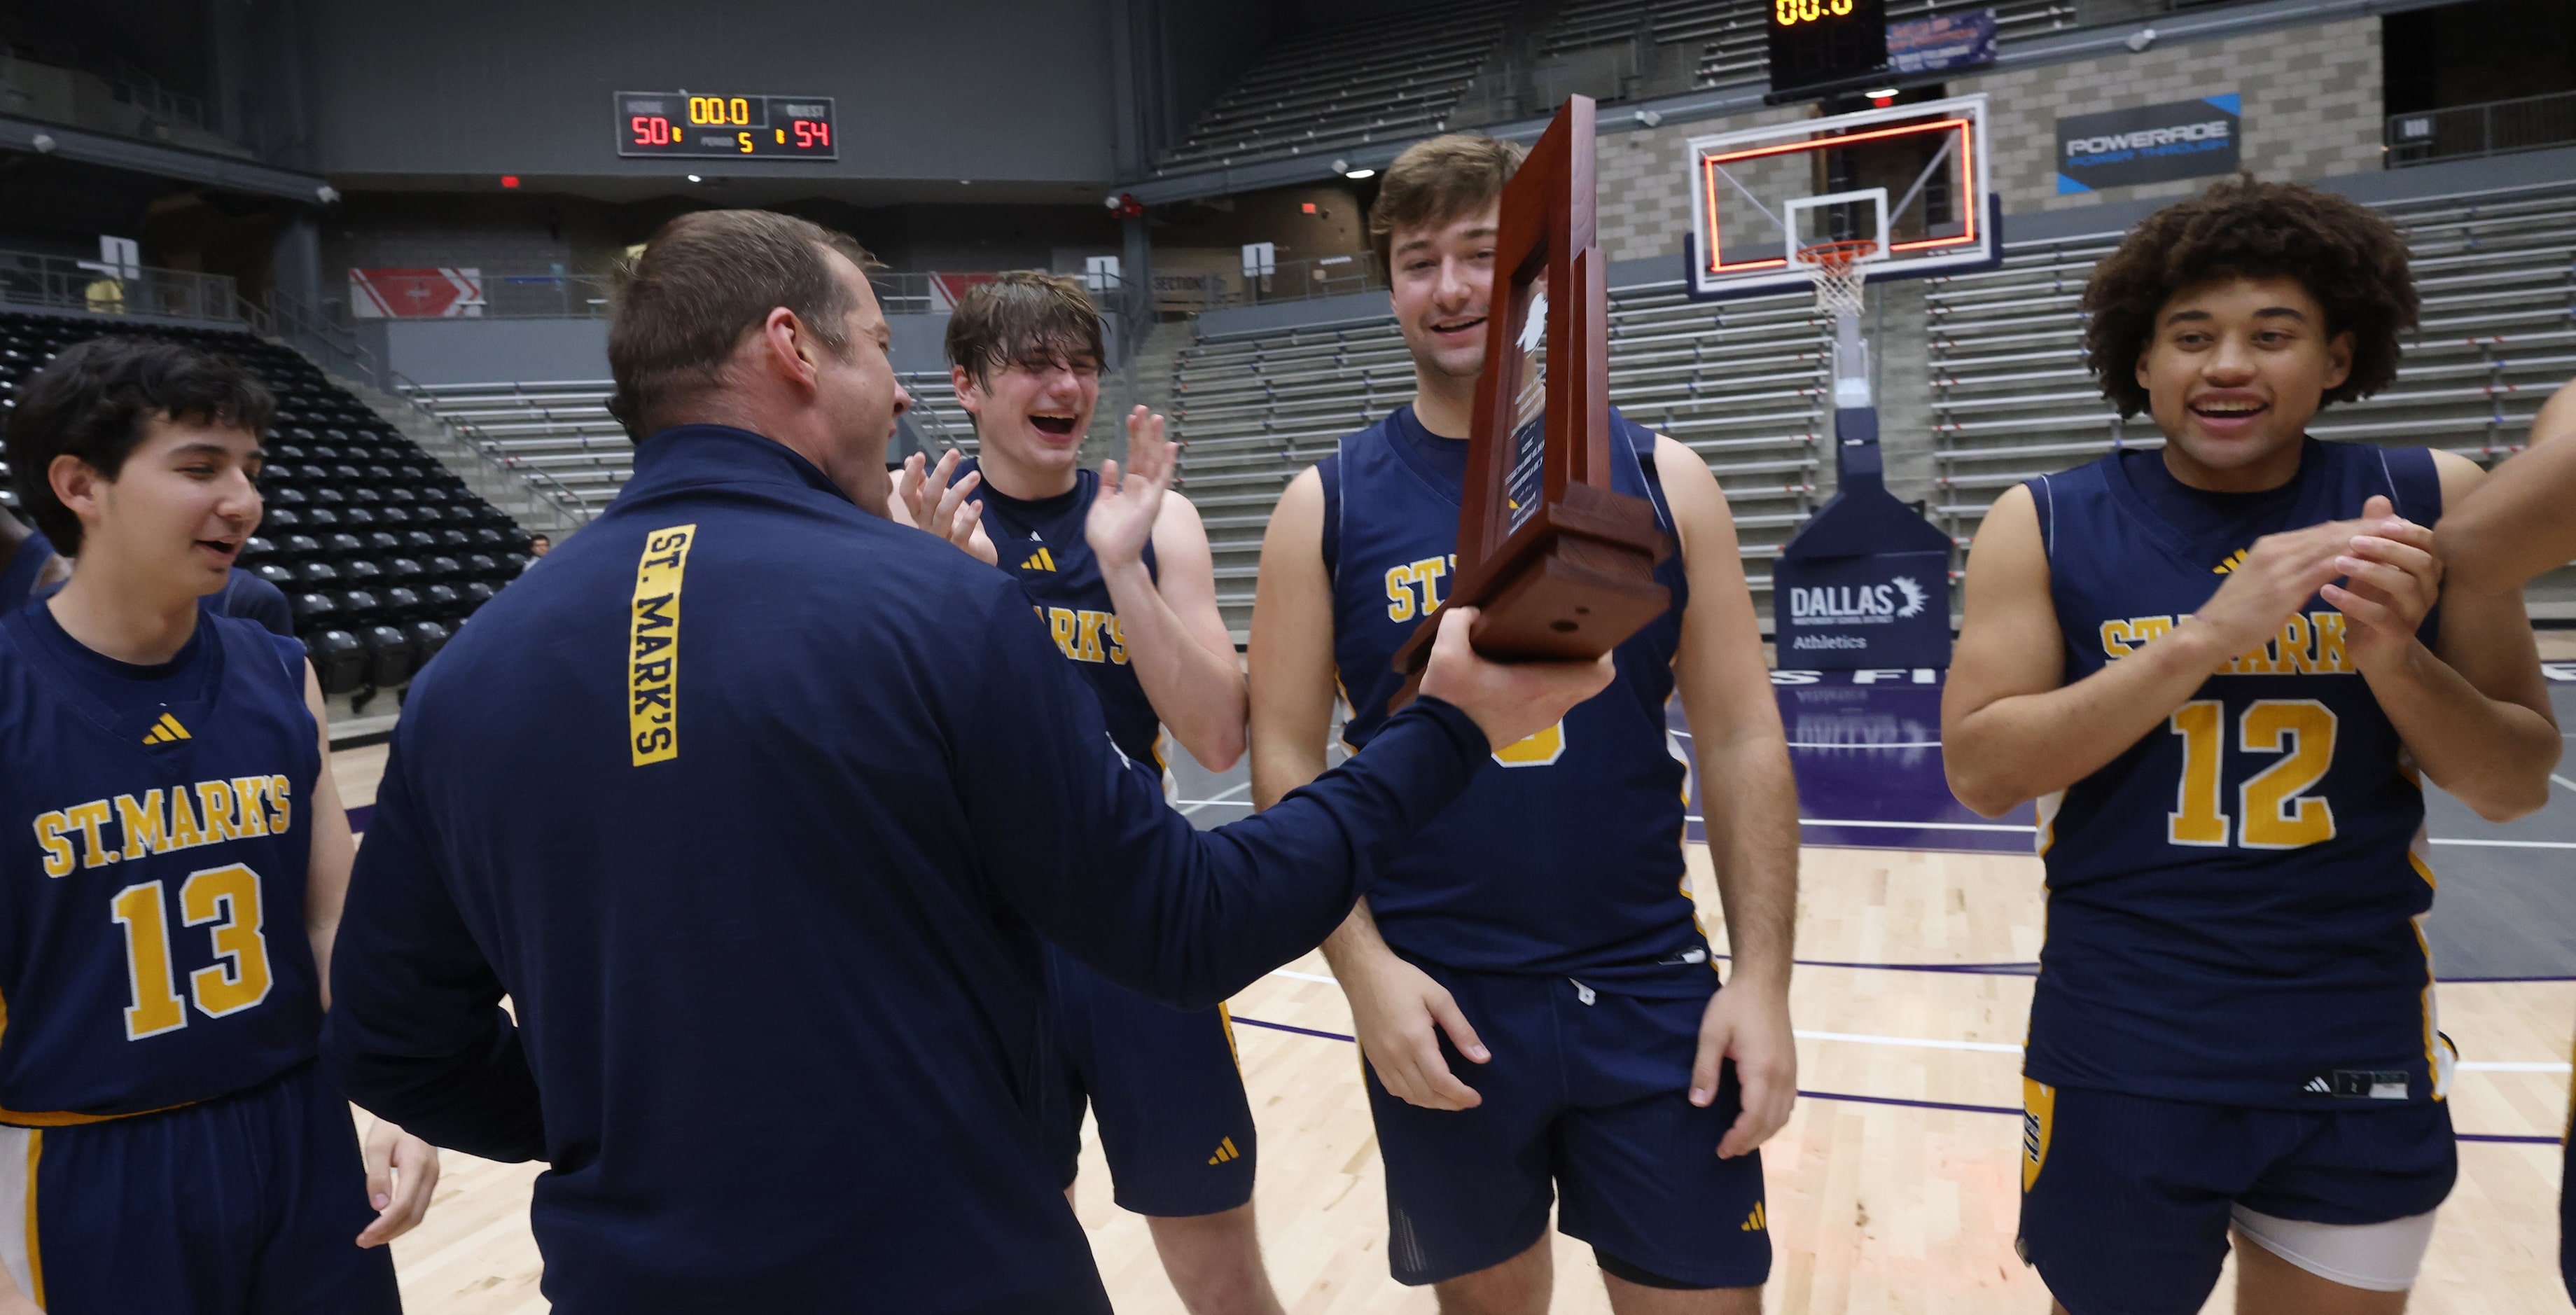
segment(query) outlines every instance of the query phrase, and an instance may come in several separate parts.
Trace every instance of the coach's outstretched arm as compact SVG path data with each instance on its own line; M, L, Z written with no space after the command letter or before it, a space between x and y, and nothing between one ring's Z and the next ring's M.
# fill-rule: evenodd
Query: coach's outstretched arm
M1474 610L1461 608L1444 623L1417 703L1389 722L1364 752L1254 817L1203 833L1163 803L1155 776L1126 764L1105 736L1096 702L1022 606L1017 623L995 618L987 657L994 665L976 683L989 696L959 743L957 770L987 879L1047 937L1112 979L1184 1008L1206 1008L1322 942L1374 880L1375 855L1421 828L1461 793L1497 743L1509 743L1542 729L1605 687L1614 673L1609 656L1587 663L1497 664L1475 656L1464 638ZM1029 727L1069 727L1063 735L1031 735ZM1063 801L1052 811L1030 807L1041 800Z

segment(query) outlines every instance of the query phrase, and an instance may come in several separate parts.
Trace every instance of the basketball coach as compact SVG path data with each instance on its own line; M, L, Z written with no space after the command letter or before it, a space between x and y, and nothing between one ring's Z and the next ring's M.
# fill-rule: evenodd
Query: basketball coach
M546 1159L530 1209L548 1296L560 1315L692 1311L1108 1311L1107 1299L1037 1124L1041 934L1112 978L1184 1008L1208 1006L1324 939L1373 880L1375 855L1439 813L1499 744L1543 728L1608 681L1608 663L1505 667L1475 658L1453 618L1416 702L1355 759L1259 817L1197 833L1109 742L1098 706L1010 579L925 531L889 520L885 449L907 400L888 363L889 332L853 243L809 223L768 213L723 210L676 218L650 242L620 295L609 339L618 415L640 439L633 478L607 512L480 612L412 686L340 925L325 1046L330 1070L354 1101L442 1145L501 1160Z

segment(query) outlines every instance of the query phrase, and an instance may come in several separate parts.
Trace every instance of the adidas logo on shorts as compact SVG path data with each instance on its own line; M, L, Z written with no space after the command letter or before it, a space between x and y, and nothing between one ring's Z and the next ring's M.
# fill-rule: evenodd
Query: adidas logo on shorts
M1241 1153L1233 1144L1230 1137L1223 1138L1215 1153L1207 1161L1207 1165L1214 1166L1241 1158Z
M1750 1232L1767 1230L1767 1217L1763 1203L1757 1202L1748 1217L1740 1227L1740 1231Z

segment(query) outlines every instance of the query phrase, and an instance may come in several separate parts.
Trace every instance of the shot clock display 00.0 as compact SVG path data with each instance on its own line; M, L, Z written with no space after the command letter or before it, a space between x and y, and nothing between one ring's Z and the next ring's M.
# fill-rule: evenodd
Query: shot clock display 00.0
M832 97L679 92L615 92L618 151L619 156L706 159L784 159L837 160L837 138Z
M1852 82L1874 78L1887 68L1886 0L1772 0L1768 21L1771 98L1775 103L1802 93L1846 89Z

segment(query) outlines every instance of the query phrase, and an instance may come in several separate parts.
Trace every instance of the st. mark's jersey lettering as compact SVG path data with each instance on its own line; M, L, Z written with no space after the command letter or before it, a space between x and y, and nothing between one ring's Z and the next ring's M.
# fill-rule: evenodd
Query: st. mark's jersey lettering
M1128 665L1129 659L1117 615L1112 611L1033 605L1031 610L1046 624L1055 643L1066 658L1080 662Z
M1452 553L1444 557L1429 557L1389 567L1385 573L1388 619L1401 622L1431 615L1441 604L1442 579L1454 569L1456 556Z
M631 765L642 766L676 758L676 687L680 606L687 555L697 527L691 523L650 533L638 564L631 613L628 681Z
M2232 659L2215 673L2225 675L2287 675L2358 674L2345 647L2346 617L2338 611L2321 610L2288 616L2278 634L2262 646ZM2111 660L2123 658L2174 628L2182 618L2173 614L2106 619L2098 627L2102 653Z
M98 799L44 812L35 817L33 828L45 875L56 878L125 861L230 841L289 832L292 822L291 781L281 774L209 780Z

